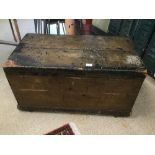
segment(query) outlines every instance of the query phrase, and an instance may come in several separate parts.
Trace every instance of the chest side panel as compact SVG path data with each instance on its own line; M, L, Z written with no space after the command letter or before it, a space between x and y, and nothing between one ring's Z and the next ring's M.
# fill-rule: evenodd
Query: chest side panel
M115 74L111 76L108 74L104 74L101 76L96 76L94 75L90 76L78 75L80 76L66 75L50 75L46 76L40 75L19 75L9 74L7 75L10 84L13 90L19 105L24 107L33 108L38 108L66 110L96 112L102 113L107 112L130 112L143 81L143 77L133 78L127 76L119 75Z

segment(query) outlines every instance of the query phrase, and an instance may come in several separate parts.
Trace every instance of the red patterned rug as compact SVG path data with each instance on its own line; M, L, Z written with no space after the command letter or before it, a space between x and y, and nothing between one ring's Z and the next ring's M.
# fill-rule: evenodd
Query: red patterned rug
M46 135L79 135L80 134L78 130L78 129L74 123L68 123L56 129L45 134Z

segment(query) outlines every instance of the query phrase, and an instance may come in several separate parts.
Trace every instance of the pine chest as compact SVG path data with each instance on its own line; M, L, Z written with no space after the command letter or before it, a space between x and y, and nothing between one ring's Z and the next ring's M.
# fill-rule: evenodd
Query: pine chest
M18 103L18 108L22 110L46 110L61 111L82 112L120 116L128 116L130 113L142 84L145 77L145 69L140 59L136 53L132 41L128 38L123 37L101 36L93 36L89 35L77 36L58 36L35 34L27 34L10 56L3 67L7 78Z

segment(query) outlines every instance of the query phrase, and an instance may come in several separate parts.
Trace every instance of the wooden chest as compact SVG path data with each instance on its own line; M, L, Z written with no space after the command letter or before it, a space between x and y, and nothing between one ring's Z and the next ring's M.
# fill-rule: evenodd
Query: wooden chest
M132 41L128 38L121 37L85 36L57 36L34 34L27 34L23 39L18 46L10 56L7 62L5 63L4 68L5 73L18 103L18 108L24 110L52 110L57 111L61 110L66 111L83 112L105 114L119 116L128 116L130 113L142 84L145 77L144 67L140 59L135 52L135 51Z

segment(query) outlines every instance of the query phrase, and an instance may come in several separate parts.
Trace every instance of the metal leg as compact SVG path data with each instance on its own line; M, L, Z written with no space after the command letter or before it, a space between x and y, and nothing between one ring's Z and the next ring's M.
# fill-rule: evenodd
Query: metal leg
M37 19L34 19L35 32L36 34L37 32Z
M38 19L38 32L40 35L40 19Z
M64 36L65 34L65 27L63 22L62 25Z
M46 19L43 20L44 30L44 34L46 34L47 30L47 26Z
M58 36L58 23L56 23L57 34Z
M42 19L40 19L41 29L41 35L42 33Z
M60 35L60 22L58 20L58 35Z
M45 21L47 22L45 22L46 28L46 34L50 34L50 22L47 18Z
M39 22L37 18L37 33L39 33L39 29L38 26Z
M48 34L50 34L50 18L48 21Z

